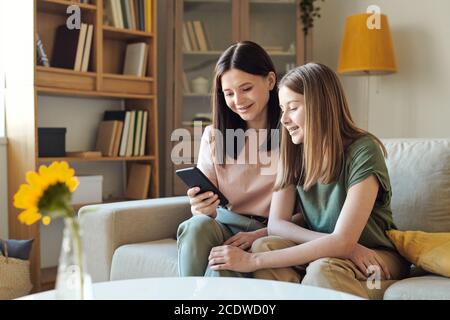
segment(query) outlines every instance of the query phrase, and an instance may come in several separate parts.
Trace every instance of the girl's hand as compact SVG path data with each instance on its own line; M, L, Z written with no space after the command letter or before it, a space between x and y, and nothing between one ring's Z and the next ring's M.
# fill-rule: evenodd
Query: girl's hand
M201 188L196 187L188 189L187 194L189 196L191 207L191 211L193 215L203 214L215 218L216 216L216 210L220 202L217 195L211 192L206 192L199 194Z
M257 231L245 232L240 232L231 237L226 241L225 241L223 245L228 245L232 246L237 247L243 250L248 250L252 245L254 241L266 235L265 233L261 232L261 230L255 230Z
M386 265L380 256L373 250L359 244L357 244L354 249L349 258L358 268L362 272L367 276L370 276L371 272L369 271L373 271L373 267L380 269L381 275L381 280L390 280L391 276L388 269Z
M225 246L214 247L211 251L209 257L209 265L211 269L216 271L223 270L229 270L239 272L252 272L256 270L256 266L254 258L254 254L244 251L234 246L225 245Z

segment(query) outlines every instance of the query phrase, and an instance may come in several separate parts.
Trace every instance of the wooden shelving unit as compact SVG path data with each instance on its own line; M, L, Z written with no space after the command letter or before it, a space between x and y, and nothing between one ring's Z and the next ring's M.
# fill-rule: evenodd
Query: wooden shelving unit
M64 160L70 163L82 163L123 162L128 170L132 162L149 163L152 167L149 198L159 197L159 164L157 92L157 15L156 0L151 1L152 32L116 28L103 25L104 2L110 0L92 0L90 4L61 0L33 0L33 9L27 6L27 10L33 10L34 24L33 30L27 30L28 34L39 34L51 65L54 40L57 27L65 23L69 15L65 12L68 6L77 5L81 10L81 22L94 25L92 49L88 72L79 72L68 69L38 66L34 62L34 69L21 70L28 74L33 74L34 81L28 89L11 96L7 110L7 128L10 141L8 153L9 170L8 183L10 199L25 180L25 173L30 170L35 170L42 164ZM38 109L45 107L39 104L39 96L55 96L65 98L79 97L105 99L115 99L121 101L124 110L148 110L147 136L145 150L145 156L84 158L80 157L38 157ZM39 225L27 226L21 225L17 219L19 210L14 208L12 199L9 203L9 233L12 238L35 238L30 260L34 292L50 287L55 273L55 268L41 269L40 252L40 232ZM148 46L148 61L145 78L122 74L126 44L144 41ZM36 37L33 37L33 52L31 57L35 57ZM123 197L113 201L125 200ZM80 123L80 130L84 129Z

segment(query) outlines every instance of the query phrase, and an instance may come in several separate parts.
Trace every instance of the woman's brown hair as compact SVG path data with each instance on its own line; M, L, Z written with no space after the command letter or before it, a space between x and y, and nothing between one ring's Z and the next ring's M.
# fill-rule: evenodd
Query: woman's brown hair
M350 143L364 135L370 135L378 144L386 157L386 149L378 138L364 130L357 127L352 119L345 94L339 79L335 73L327 66L317 63L309 63L289 71L280 81L279 88L285 87L305 97L305 118L304 139L302 144L294 145L286 128L282 128L281 136L280 157L279 167L274 190L279 190L293 184L301 184L306 192L317 182L328 184L336 180L343 166L345 143Z

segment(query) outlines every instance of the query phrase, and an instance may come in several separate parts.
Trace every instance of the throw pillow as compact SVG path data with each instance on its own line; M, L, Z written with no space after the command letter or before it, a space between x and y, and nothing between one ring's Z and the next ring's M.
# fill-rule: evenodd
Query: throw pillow
M400 254L409 261L417 266L422 268L427 271L433 273L448 277L450 277L450 233L428 233L420 231L408 231L388 230L387 234L396 247Z
M8 252L8 257L13 258L15 258L23 260L28 260L32 246L32 243L34 239L29 239L31 240L1 240L0 243L0 250L4 256L5 255L6 255L4 248L4 244L6 241Z

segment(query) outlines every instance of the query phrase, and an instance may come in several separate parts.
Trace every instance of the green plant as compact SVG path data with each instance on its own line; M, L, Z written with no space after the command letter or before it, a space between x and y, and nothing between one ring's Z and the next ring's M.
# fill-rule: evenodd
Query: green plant
M309 30L309 29L313 27L314 19L316 18L320 18L321 16L319 12L320 11L320 7L319 6L316 2L318 0L301 0L300 4L301 12L301 18L303 25L303 31L305 35L307 35ZM325 0L321 0L322 2Z

